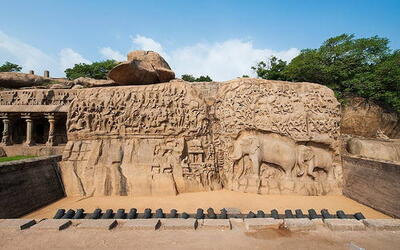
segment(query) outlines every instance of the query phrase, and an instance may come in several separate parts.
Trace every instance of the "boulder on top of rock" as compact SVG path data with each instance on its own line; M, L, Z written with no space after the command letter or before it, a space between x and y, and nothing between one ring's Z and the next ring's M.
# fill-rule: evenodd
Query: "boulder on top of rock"
M166 61L158 53L151 51L143 51L139 50L137 51L133 51L128 54L128 61L121 63L115 67L108 73L108 77L114 81L119 84L149 84L154 83L167 82L175 78L175 73L171 69Z
M41 85L46 82L49 82L49 80L50 79L39 76L31 74L20 73L16 72L1 72L0 75L0 87L7 88L12 88L31 87Z

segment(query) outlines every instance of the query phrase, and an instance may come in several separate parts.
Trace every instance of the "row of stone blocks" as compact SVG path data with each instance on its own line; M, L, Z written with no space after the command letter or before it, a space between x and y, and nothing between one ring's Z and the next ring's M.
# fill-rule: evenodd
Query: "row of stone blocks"
M190 218L201 219L218 219L241 218L268 218L268 217L276 219L301 218L318 219L316 218L330 219L334 218L345 219L355 219L360 220L365 218L362 213L346 214L341 210L337 211L335 215L329 213L328 209L322 209L320 215L313 209L309 209L307 215L303 213L301 209L296 209L294 215L290 209L285 210L284 214L279 214L276 209L271 210L271 214L266 214L263 210L258 210L256 214L251 211L246 215L241 214L240 210L233 208L224 208L220 210L220 214L216 214L213 208L208 208L206 215L203 209L198 208L196 214L178 213L176 209L171 209L170 213L166 214L160 207L153 214L150 208L145 209L143 213L138 213L136 208L132 208L127 214L124 209L118 209L115 214L112 209L108 209L103 213L101 209L97 208L91 213L85 213L83 209L71 210L59 209L54 216L53 219L139 219L137 218L144 219L156 218L160 219L165 218L181 218L186 219Z
M137 219L133 220L125 219L117 220L113 219L105 220L89 220L83 219L79 220L61 219L44 219L40 221L25 219L8 219L0 220L0 230L22 230L26 229L35 230L62 230L72 228L78 230L92 229L93 230L110 230L116 228L119 230L212 230L231 230L233 224L239 229L243 227L249 231L253 231L271 229L286 229L293 232L300 231L310 231L315 230L319 227L324 226L333 231L360 231L368 229L377 230L400 231L400 219L365 219L361 220L351 219L322 219L292 218L284 219L262 218L247 218L243 219L239 218L223 219L198 219L190 218L188 219Z

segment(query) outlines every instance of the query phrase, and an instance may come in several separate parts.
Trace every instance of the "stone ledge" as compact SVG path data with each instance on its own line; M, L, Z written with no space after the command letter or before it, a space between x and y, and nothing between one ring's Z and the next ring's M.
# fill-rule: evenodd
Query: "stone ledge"
M99 220L91 219L84 219L80 221L81 222L77 225L77 229L87 229L106 230L110 230L114 228L118 225L118 222L116 220L110 219L97 219Z
M230 219L203 219L198 222L199 224L199 228L203 229L204 230L231 230L231 224L229 220Z
M121 229L126 230L154 230L158 229L161 225L161 223L159 219L131 219L133 220L129 220L122 225Z
M292 232L303 231L309 231L314 230L316 229L316 225L312 220L305 218L286 218L288 219L284 219L283 226L285 228Z
M400 230L400 220L398 219L364 219L363 221L364 225L371 229L376 230L398 231Z
M57 231L63 230L67 228L71 225L72 225L72 221L68 219L46 219L33 226L32 229L39 230L59 230Z
M274 228L272 229L277 229L282 225L283 221L282 219L266 218L247 218L249 219L244 219L245 226L247 230L262 230L269 229Z
M178 219L162 219L160 220L161 224L160 229L165 230L194 230L197 228L198 224L197 220L192 218L184 219L180 219L176 218Z
M1 222L0 223L0 229L9 230L23 230L29 228L34 225L36 224L36 222L35 220L27 219L6 219Z
M365 226L362 222L355 219L326 219L325 221L324 219L324 224L330 229L333 231L360 231L365 230Z

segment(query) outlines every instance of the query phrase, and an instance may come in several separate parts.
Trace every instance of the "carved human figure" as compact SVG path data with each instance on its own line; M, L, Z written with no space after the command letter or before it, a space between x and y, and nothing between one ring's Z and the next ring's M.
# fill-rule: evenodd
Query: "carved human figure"
M231 157L234 162L235 163L240 160L243 156L248 155L252 163L253 170L253 174L259 176L260 165L264 162L276 164L284 170L287 177L290 177L292 170L296 163L296 144L289 138L276 134L264 134L257 132L245 132L247 131L241 133L234 143L233 150Z
M326 150L317 147L300 145L297 147L298 163L301 169L306 168L306 172L310 177L316 178L314 173L314 169L318 167L318 168L322 169L326 172L329 179L333 179L334 175L333 170L333 166L334 168L332 153ZM298 174L300 175L304 174L304 170Z

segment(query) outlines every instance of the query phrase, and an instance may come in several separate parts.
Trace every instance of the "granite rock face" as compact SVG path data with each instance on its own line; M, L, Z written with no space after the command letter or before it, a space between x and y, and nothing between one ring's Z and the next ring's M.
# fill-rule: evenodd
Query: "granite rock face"
M61 168L66 192L68 196L102 195L173 195L178 193L211 190L226 188L232 190L265 194L288 194L323 195L341 192L342 180L339 133L340 112L339 105L331 90L318 84L300 83L244 78L220 83L190 83L176 80L158 84L85 89L77 90L77 95L70 105L68 113L68 143L65 148Z
M167 82L175 78L175 73L171 69L168 64L158 53L151 51L142 51L133 51L128 54L128 61L121 63L115 67L108 73L108 77L113 80L117 83L122 84L150 84L163 82Z
M347 100L350 102L342 107L341 133L354 135L371 138L375 138L381 133L393 139L400 139L400 113L392 112L387 111L378 105L371 102L369 102L362 98L351 98Z

